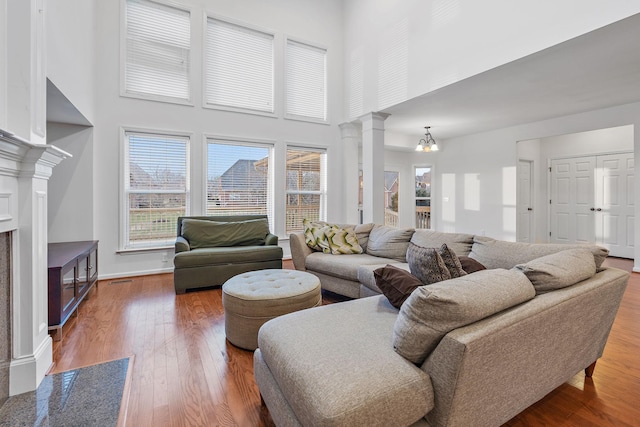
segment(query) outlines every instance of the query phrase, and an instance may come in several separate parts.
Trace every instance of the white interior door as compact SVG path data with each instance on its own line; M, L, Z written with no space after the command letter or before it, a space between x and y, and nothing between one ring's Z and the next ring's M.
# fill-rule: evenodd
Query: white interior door
M628 258L634 258L634 153L623 153L597 156L596 183L596 210L595 214L596 224L596 243L608 248L612 256Z
M526 160L519 160L518 165L518 184L517 193L518 197L517 204L517 241L522 242L533 242L533 172L532 161Z
M550 231L550 241L556 243L595 242L595 198L594 187L595 181L594 177L596 162L596 157L583 157L581 158L555 159L551 161Z

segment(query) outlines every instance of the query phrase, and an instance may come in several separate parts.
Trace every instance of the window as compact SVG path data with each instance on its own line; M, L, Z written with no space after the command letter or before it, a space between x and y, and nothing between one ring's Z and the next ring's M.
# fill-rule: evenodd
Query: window
M392 172L384 171L384 202L385 208L384 225L396 227L398 223L398 196L399 176L399 172Z
M206 186L207 190L206 211L207 215L223 215L266 214L272 226L272 186L271 157L272 149L271 145L209 139L207 147L207 179Z
M326 49L324 49L293 41L288 39L286 48L285 77L286 91L285 95L286 103L286 116L290 118L299 118L327 122L326 93Z
M189 102L191 98L190 77L190 12L148 0L126 0L124 78L124 95L130 95L176 102Z
M125 132L125 209L124 248L155 247L171 245L175 242L177 217L188 214L189 188L189 167L188 163L189 137L132 132Z
M224 107L246 111L269 113L274 113L273 90L273 68L274 58L273 47L274 35L237 25L213 18L208 18L207 23L205 57L205 102L206 106Z
M326 219L326 151L301 148L288 148L286 158L286 234L303 230L302 220L306 218L313 221Z
M431 167L419 167L415 169L415 194L416 216L416 228L431 228Z

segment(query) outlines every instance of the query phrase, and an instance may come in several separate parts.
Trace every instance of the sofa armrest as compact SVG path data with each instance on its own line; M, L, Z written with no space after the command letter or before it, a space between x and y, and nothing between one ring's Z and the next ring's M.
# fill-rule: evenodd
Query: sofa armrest
M189 243L184 237L180 236L179 235L176 239L175 246L175 253L190 251L190 247Z
M274 245L274 246L278 244L278 236L275 235L271 233L269 233L265 238L265 245Z
M292 258L294 266L296 270L305 271L306 269L305 264L305 260L307 256L314 252L313 250L307 246L305 240L304 233L292 233L289 240Z

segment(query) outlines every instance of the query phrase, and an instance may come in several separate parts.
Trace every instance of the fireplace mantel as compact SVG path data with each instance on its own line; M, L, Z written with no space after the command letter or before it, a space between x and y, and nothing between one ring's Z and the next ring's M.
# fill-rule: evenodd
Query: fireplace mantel
M47 305L47 182L55 166L72 155L54 146L31 143L7 131L0 129L0 232L11 232L10 290L11 310L10 332L11 342L0 345L9 344L11 351L11 360L9 370L9 395L20 394L37 388L52 363L52 344L48 332Z

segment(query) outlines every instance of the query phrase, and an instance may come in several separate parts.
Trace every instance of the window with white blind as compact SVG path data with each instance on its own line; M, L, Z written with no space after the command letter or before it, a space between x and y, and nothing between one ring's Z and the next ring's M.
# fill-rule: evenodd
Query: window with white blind
M123 95L175 102L191 102L190 70L190 40L191 36L190 19L190 12L155 1L143 0L125 0L126 9L124 26Z
M326 122L327 118L326 65L326 49L316 47L291 40L287 40L285 60L285 116L291 118Z
M274 112L274 35L209 17L207 21L205 55L205 106L268 114Z
M176 217L188 215L189 187L189 137L126 131L124 139L125 148L124 205L124 249L130 249L173 245L176 235Z
M302 222L304 218L314 221L326 219L326 150L291 147L287 149L286 160L286 235L303 230Z
M273 211L272 207L273 181L271 167L272 145L245 142L209 139L207 146L206 215L229 215L266 214L272 227Z

